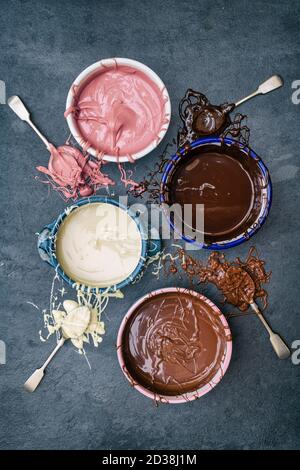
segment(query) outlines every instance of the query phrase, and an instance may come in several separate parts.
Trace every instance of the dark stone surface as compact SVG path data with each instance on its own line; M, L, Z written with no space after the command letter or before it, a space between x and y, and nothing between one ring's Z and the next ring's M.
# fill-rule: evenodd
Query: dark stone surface
M130 305L143 294L160 286L187 285L186 279L165 278L157 282L149 271L140 284L124 289L125 300L112 300L107 311L107 332L100 349L86 348L93 369L67 344L49 367L45 380L33 395L22 390L22 383L54 346L54 339L43 345L37 336L42 324L41 314L26 302L31 301L43 308L47 308L53 271L39 259L36 248L36 233L66 206L60 196L35 179L35 165L47 163L48 152L26 124L17 119L8 107L0 106L1 155L1 301L0 338L7 343L7 365L0 365L0 447L6 449L223 449L300 448L300 422L299 388L300 366L276 359L260 322L253 316L231 319L234 342L233 358L229 370L221 384L199 401L179 406L162 406L155 408L151 402L130 387L120 371L115 350L116 335L121 319ZM68 87L82 69L99 59L116 56L134 58L152 67L163 79L169 91L173 107L172 122L167 137L157 150L135 165L137 178L151 167L166 143L174 137L178 126L177 105L188 86L203 91L214 102L239 99L273 73L280 73L285 79L285 88L245 104L241 109L249 115L248 122L252 130L251 143L269 167L274 182L274 204L267 223L253 240L274 273L269 287L270 303L267 315L275 329L282 333L289 344L300 338L299 301L299 150L300 144L299 127L300 107L291 103L291 82L299 78L299 28L300 6L298 0L280 1L148 1L9 1L1 0L1 37L0 78L6 81L8 95L19 94L31 110L33 119L53 143L59 146L69 135L63 115ZM230 251L227 256L245 256L252 242ZM206 288L205 292L222 308L216 291ZM117 177L116 167L108 165L108 173ZM116 194L125 192L120 185ZM198 253L204 259L208 253Z

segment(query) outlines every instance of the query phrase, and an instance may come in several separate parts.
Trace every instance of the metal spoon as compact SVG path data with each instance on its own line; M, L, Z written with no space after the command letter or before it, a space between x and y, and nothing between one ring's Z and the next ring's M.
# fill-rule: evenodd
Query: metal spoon
M29 392L34 392L38 385L39 385L45 374L45 369L55 355L67 339L75 339L81 336L87 328L91 318L91 313L89 308L85 306L80 306L77 302L70 300L63 301L64 308L70 319L69 323L61 326L61 338L52 352L42 366L34 371L34 372L25 383L24 386L25 390ZM80 320L78 321L78 316L80 316Z
M257 304L253 301L250 305L253 310L259 318L265 327L269 334L271 344L272 344L273 348L277 355L280 359L285 359L289 357L290 355L290 351L288 347L279 335L273 332L273 331L265 319Z
M236 107L240 105L246 101L260 94L266 94L274 90L283 86L284 82L282 78L278 75L273 75L259 86L256 91L255 91L249 95L235 103L235 107Z
M66 338L62 337L57 344L55 348L49 356L45 362L40 368L36 369L33 373L24 384L24 387L26 391L30 392L34 392L37 387L43 378L45 373L45 370L47 366L50 362L54 356L63 345L66 340Z
M31 127L33 129L43 142L49 151L50 151L50 143L45 137L38 129L31 120L29 111L26 108L24 104L21 99L17 96L12 96L6 101L9 106L16 114L20 119L28 123Z

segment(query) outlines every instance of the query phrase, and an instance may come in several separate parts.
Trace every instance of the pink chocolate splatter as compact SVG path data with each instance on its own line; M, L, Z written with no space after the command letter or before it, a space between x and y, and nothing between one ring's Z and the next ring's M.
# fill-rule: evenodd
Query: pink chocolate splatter
M99 187L104 186L115 185L114 181L101 172L102 162L83 155L80 150L67 144L61 146L57 148L50 144L50 157L48 167L38 166L37 170L47 175L51 178L50 182L54 188L63 194L67 199L71 198L86 197L92 195Z

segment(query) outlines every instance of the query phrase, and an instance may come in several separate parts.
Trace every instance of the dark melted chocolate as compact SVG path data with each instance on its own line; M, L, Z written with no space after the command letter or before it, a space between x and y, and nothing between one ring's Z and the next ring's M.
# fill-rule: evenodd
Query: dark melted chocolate
M262 192L266 182L262 181L261 172L256 160L242 152L239 147L223 145L219 147L208 145L199 149L190 150L177 162L173 171L170 175L164 193L166 203L170 205L178 202L184 215L184 204L192 204L193 219L187 224L194 229L198 228L196 224L197 204L204 204L204 240L207 245L215 242L229 240L247 231L256 220L262 204Z
M156 394L169 395L178 395L195 391L209 382L219 369L226 351L226 342L231 339L224 327L217 313L204 301L189 294L178 291L163 293L150 297L143 302L129 319L125 328L123 354L127 370L133 379L134 383L138 383Z
M184 147L188 150L191 143L197 138L210 136L231 137L246 146L248 145L250 134L250 130L244 123L246 116L239 113L237 113L231 121L229 114L234 108L235 104L230 104L212 105L209 101L206 96L199 92L188 89L185 94L179 105L179 111L180 117L183 123L183 127L178 130L177 141L175 140L167 145L153 169L137 184L129 188L128 193L132 195L136 198L141 198L146 194L149 202L159 202L161 176L168 162L171 155L170 151L173 147L173 153L176 153L176 147Z

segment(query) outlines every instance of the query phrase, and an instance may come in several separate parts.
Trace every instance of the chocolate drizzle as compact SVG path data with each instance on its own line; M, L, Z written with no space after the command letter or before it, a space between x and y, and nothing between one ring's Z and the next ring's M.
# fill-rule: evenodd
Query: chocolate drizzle
M226 259L224 254L215 251L211 253L206 263L198 260L189 255L181 247L178 251L178 259L166 260L165 265L167 272L174 274L182 269L192 282L205 283L209 282L214 284L222 293L225 301L237 307L241 312L245 312L253 301L260 298L262 302L262 309L266 308L268 304L268 294L262 285L269 282L271 276L271 272L267 273L265 269L265 261L259 258L256 248L252 246L245 261L238 258L231 262Z
M184 126L179 129L177 139L178 146L181 147L201 137L213 136L219 136L231 123L229 113L234 109L235 105L226 103L217 106L211 104L207 97L203 94L190 89L188 89L179 104L179 114Z
M225 129L223 131L220 135L221 138L231 137L239 142L244 146L248 146L250 137L250 129L245 123L247 116L240 113L237 113L234 117L233 121L230 122L229 126Z
M147 203L158 203L160 194L161 182L161 176L167 163L169 162L170 154L170 149L175 143L174 141L173 144L169 143L166 146L163 152L159 157L159 161L155 163L154 168L146 175L142 181L128 189L127 193L132 195L136 198L142 198L144 194L147 194Z
M149 202L159 202L161 177L166 165L169 161L170 151L173 147L173 153L179 153L178 148L182 147L187 154L190 149L190 144L199 137L217 136L222 138L231 137L244 146L249 144L250 131L245 122L247 116L237 113L231 121L230 113L234 108L234 104L230 104L212 105L204 94L188 88L185 94L179 105L179 114L183 124L178 130L177 139L167 145L164 151L160 156L153 170L149 171L145 178L136 185L129 188L128 193L132 195L136 198L141 198L146 194Z
M166 396L179 395L195 391L209 383L220 369L223 360L226 352L226 343L231 340L229 332L220 319L221 312L208 303L187 291L167 292L156 294L147 298L128 319L124 332L123 355L127 371L134 382L138 382L157 396L162 395Z

